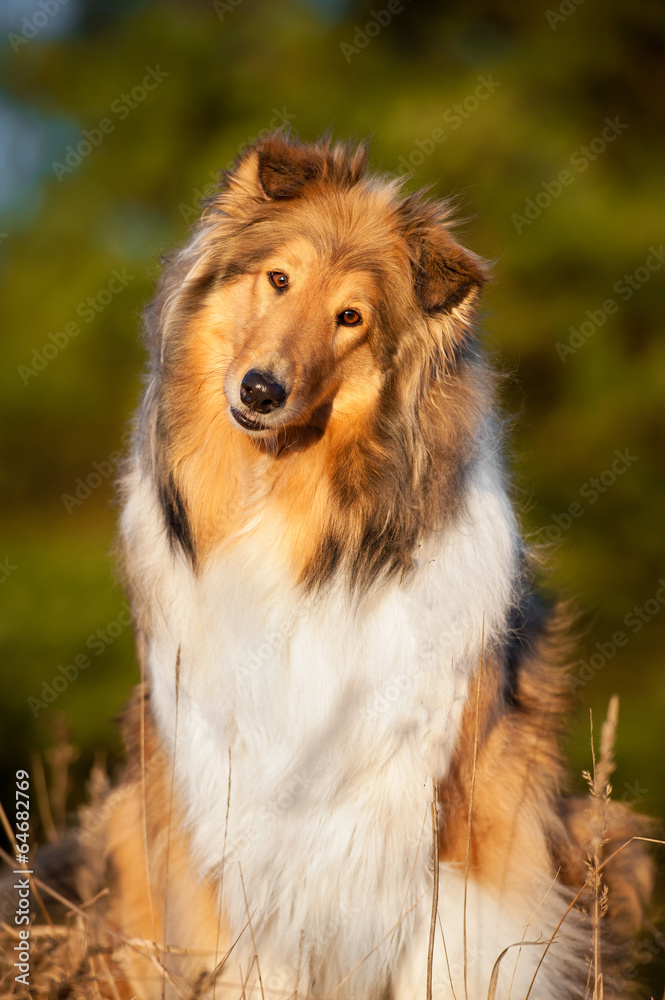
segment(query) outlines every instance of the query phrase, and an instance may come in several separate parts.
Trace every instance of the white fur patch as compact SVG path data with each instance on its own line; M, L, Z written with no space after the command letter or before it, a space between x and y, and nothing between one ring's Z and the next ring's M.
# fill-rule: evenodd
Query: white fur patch
M199 872L223 885L223 906L234 938L245 927L249 908L266 995L281 997L293 991L300 968L299 991L326 996L343 981L335 997L366 996L394 979L397 999L423 997L432 882L429 806L433 776L445 776L458 736L461 716L480 657L483 628L487 648L502 637L518 573L518 533L495 458L489 453L472 473L465 510L452 527L425 542L417 553L418 568L405 586L393 580L353 605L340 582L317 598L304 598L290 580L281 554L279 524L257 516L231 547L221 549L196 579L184 557L171 550L151 483L135 474L122 524L154 622L148 660L153 706L162 738L175 748L175 769ZM502 908L470 880L467 920L472 961L468 1000L485 1000L491 969L502 948L520 939L532 907ZM460 873L442 869L441 913L451 971L462 962ZM523 999L542 948L523 948L511 998ZM253 950L248 928L241 936L225 982L238 985L238 965L247 973ZM542 973L532 1000L553 1000L571 994ZM437 998L452 997L447 972L437 957ZM175 661L182 651L176 740ZM505 958L497 1000L507 998L506 973L515 959ZM548 936L554 927L551 902L542 923ZM453 975L457 1000L465 995L456 971ZM231 791L226 845L229 762Z
M464 875L442 864L440 872L438 918L434 947L433 976L433 997L442 1000L488 1000L493 971L498 963L495 1000L525 1000L530 988L529 1000L570 1000L578 995L575 982L579 980L579 962L577 956L581 916L576 910L570 913L548 949L548 944L569 902L567 895L545 883L532 886L532 897L528 901L512 894L508 900L497 899L469 878L467 888L466 922L464 907ZM405 948L404 963L398 963L394 995L401 1000L421 1000L426 994L427 950L432 896L419 914L413 936ZM465 921L467 938L465 959L464 932Z

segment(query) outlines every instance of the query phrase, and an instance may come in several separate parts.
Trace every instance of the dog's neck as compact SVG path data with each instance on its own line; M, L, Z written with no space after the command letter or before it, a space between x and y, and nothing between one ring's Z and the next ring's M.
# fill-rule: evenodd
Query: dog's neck
M368 786L382 779L381 763L396 750L399 733L406 786L421 787L428 773L444 776L453 750L470 679L476 671L483 645L488 651L504 638L518 571L517 532L495 457L489 452L470 476L465 504L456 522L440 533L427 534L417 552L410 580L389 579L352 602L342 575L317 594L308 595L289 569L289 553L279 533L293 523L296 503L306 525L312 498L296 496L300 487L294 474L290 511L284 482L255 502L256 515L197 572L181 550L168 542L154 484L135 467L122 526L134 561L130 566L136 612L146 637L147 669L159 732L169 746L179 725L178 768L194 827L198 827L197 845L206 866L220 863L218 830L224 826L229 746L233 748L237 795L251 774L271 774L281 759L280 784L286 795L311 756L316 733L329 733L329 760L338 762L329 777L343 789L352 786L358 740L371 740L365 754L377 771ZM180 650L179 724L176 719L175 665ZM254 816L246 802L247 820L236 817L241 832ZM206 775L204 800L198 792L202 767ZM273 506L276 492L284 507ZM209 807L211 787L216 808Z
M404 575L412 567L414 552L429 532L446 530L464 504L466 469L479 448L473 441L477 429L451 418L448 436L428 437L426 419L414 429L408 412L389 422L375 412L348 413L342 408L321 406L307 423L279 431L273 438L253 437L237 428L225 413L213 412L181 428L173 441L153 437L151 448L163 513L174 544L184 544L197 571L221 549L231 547L257 517L272 523L291 579L316 590L344 571L352 587L364 590L387 575ZM442 395L431 406L451 405Z

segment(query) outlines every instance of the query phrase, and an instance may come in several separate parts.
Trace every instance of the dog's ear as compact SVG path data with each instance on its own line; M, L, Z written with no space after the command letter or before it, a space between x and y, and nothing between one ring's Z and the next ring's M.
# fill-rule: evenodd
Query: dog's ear
M258 179L258 151L255 145L244 150L236 160L232 168L222 171L220 175L220 187L211 200L212 204L220 208L226 213L233 216L237 214L236 209L249 208L256 205L257 201L266 201L266 196Z
M311 146L303 148L289 141L285 136L279 134L268 137L258 148L258 180L266 196L272 199L287 199L296 197L307 183L320 177L322 173L323 161L321 150Z
M260 139L241 154L231 170L223 172L219 190L209 203L229 216L241 217L262 202L294 199L306 194L309 184L326 181L342 188L350 188L359 183L366 174L368 147L366 141L356 146L352 143L333 145L330 135L325 135L315 144L302 145L282 132L274 132Z
M223 175L221 202L230 208L234 200L238 206L268 199L290 199L298 196L307 183L320 177L323 170L323 158L321 150L311 146L301 147L280 133L265 137L246 149L236 162L233 168Z
M432 313L449 312L466 302L470 305L475 299L488 276L487 269L477 257L463 248L445 231L438 231L424 237L421 246L420 258L415 276L415 288L417 297L424 311Z
M445 203L423 202L418 194L404 200L400 207L402 230L408 246L412 265L414 288L418 303L426 314L447 314L464 305L472 305L482 285L490 277L487 265L478 257L462 247L449 233L448 222L450 213Z

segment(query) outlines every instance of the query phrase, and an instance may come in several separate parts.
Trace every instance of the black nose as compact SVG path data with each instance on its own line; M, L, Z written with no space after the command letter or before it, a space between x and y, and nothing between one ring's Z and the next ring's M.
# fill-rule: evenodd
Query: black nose
M280 382L257 370L251 369L246 373L241 382L240 395L242 401L249 409L262 413L267 413L282 406L287 396L286 390Z

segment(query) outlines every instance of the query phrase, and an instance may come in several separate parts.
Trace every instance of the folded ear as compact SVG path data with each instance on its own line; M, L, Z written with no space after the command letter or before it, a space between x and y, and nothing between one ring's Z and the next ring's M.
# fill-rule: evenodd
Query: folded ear
M487 270L479 258L462 248L454 239L444 232L423 239L419 264L415 282L416 293L424 310L428 312L449 312L467 302L472 303L488 276Z
M258 180L264 192L271 199L287 199L295 197L307 183L322 176L324 164L322 150L312 146L303 147L289 141L285 136L278 134L266 138L258 148Z
M231 170L224 172L222 180L221 200L226 209L234 199L242 207L243 203L261 201L268 199L287 199L296 197L307 183L320 177L323 171L324 161L321 149L313 146L299 146L282 134L277 133L261 139L244 151Z
M423 202L418 194L405 199L400 208L403 230L409 249L413 271L414 290L421 308L427 313L449 313L465 304L471 305L483 284L489 277L487 265L478 257L458 244L449 231L449 210L444 203Z
M332 145L331 136L325 136L315 144L301 144L281 132L275 132L260 139L242 153L231 170L222 172L220 188L209 201L209 205L229 216L241 218L262 202L294 199L305 193L311 183L327 183L343 188L350 188L359 183L365 175L367 164L367 142L356 146L352 143Z

